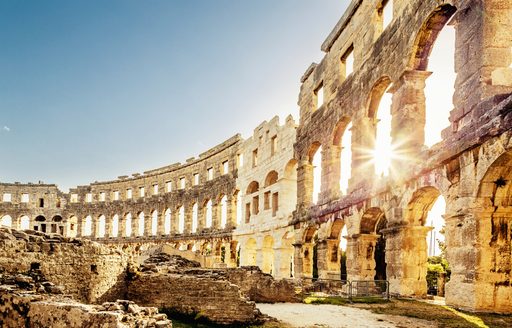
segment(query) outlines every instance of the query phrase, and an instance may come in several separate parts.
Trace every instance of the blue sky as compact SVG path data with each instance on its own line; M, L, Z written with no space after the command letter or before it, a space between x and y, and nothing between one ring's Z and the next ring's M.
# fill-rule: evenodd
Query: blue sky
M161 0L139 1L123 0L43 1L3 0L0 6L0 182L38 182L57 183L62 189L155 168L195 156L239 132L247 137L260 122L279 114L282 118L291 113L298 120L297 99L300 85L299 79L311 62L321 60L320 45L346 9L349 0Z

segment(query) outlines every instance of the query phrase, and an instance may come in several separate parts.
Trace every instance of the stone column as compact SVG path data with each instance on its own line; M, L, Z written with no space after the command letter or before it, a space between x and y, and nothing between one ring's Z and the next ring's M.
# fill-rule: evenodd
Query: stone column
M78 238L82 237L83 231L83 220L81 219L77 216L77 223L76 230L77 232L76 237ZM31 226L30 228L32 228Z
M189 203L185 207L184 205L185 213L185 225L184 234L191 233L192 231L192 208ZM214 251L213 249L212 251ZM212 246L213 248L213 245Z
M138 234L138 215L136 214L132 214L131 223L131 236L129 237L133 238L137 236Z
M303 277L303 255L302 244L300 243L295 243L294 245L293 243L294 251L294 273L295 278L299 278L299 279Z
M227 198L227 221L226 228L228 229L232 229L236 227L237 225L237 218L236 216L237 212L236 195L228 195Z
M105 214L105 229L104 238L107 239L111 236L112 236L111 230L112 228L112 217L106 216Z
M144 212L145 217L144 218L144 237L147 237L152 236L152 213L146 214L146 212Z
M427 291L426 275L427 271L427 233L432 230L432 227L416 226L397 226L382 230L386 240L386 250L387 278L390 284L390 292L404 296L422 296L426 295Z
M120 216L119 219L118 229L119 228L118 234L118 238L125 237L126 237L126 216Z
M220 228L220 217L221 219L220 212L220 208L221 208L220 204L220 200L216 200L212 205L212 229L215 230L221 229Z
M321 193L319 199L320 203L325 203L339 198L341 194L340 189L340 166L341 146L337 145L328 145L322 148L322 164Z
M426 120L425 105L425 80L433 73L425 71L409 70L403 73L398 82L393 85L391 92L393 93L391 110L392 120L391 124L392 138L392 143L395 148L394 152L398 155L393 158L392 166L397 167L402 169L393 171L394 175L402 176L408 172L402 168L410 168L417 164L415 160L424 147L425 137L425 124Z
M313 202L313 166L307 159L299 160L297 172L297 205L299 206L302 204L305 208L309 208Z
M374 256L375 252L375 248L379 235L375 234L360 234L347 237L347 280L374 280L376 264Z
M303 244L302 245L302 262L301 260L302 266L301 271L302 273L301 278L312 278L313 276L313 260L314 244L312 243L305 243Z
M99 234L99 229L98 218L95 216L91 216L91 234L90 238L98 238Z

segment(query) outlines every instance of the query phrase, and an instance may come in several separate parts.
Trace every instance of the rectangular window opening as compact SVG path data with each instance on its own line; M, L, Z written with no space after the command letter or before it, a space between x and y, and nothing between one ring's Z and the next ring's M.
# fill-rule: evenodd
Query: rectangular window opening
M323 81L317 88L314 92L316 100L316 109L319 109L324 103L324 92Z
M342 70L344 73L344 77L347 77L353 73L354 69L354 49L353 45L351 45L342 57Z

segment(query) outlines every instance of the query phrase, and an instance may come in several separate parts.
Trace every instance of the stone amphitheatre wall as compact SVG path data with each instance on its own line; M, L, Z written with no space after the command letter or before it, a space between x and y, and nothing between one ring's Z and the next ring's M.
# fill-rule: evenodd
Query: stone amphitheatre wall
M512 3L508 1L453 1L393 0L393 21L384 29L382 8L386 1L354 1L322 46L326 54L321 63L311 65L303 77L299 100L301 115L294 155L298 162L298 190L297 209L294 214L295 234L295 272L297 276L312 277L314 264L311 257L314 247L318 252L317 270L321 277L340 276L338 246L342 227L347 226L347 275L350 280L384 278L389 280L392 294L426 295L427 232L426 217L437 198L442 195L446 199L445 228L446 255L453 271L446 289L447 304L473 309L508 312L512 310L511 253L508 247L512 243L510 200L505 194L511 190L510 177L512 82ZM429 57L438 35L447 23L455 27L455 66L456 78L453 102L443 108L425 108L425 82L429 77ZM391 114L391 137L396 157L392 159L392 169L387 177L378 176L368 155L374 148L378 126L377 113L384 92L392 95ZM429 148L425 144L425 114L432 110L449 112L450 125L442 133L443 141ZM341 173L347 170L340 162L341 145L350 123L352 144L351 174L347 194L343 194L339 185ZM317 202L313 202L313 158L321 148L321 190ZM347 74L347 58L354 58L353 71Z

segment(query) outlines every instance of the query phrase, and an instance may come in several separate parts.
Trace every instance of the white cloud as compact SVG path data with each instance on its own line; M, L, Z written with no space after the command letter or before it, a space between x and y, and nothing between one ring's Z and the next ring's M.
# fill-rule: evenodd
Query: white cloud
M12 130L7 126L3 126L3 131L9 132Z

